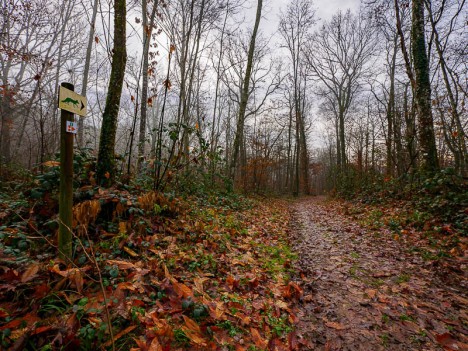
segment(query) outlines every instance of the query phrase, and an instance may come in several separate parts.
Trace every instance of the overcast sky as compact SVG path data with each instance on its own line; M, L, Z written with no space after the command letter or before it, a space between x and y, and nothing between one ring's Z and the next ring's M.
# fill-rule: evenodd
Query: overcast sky
M322 20L329 20L339 9L344 10L349 8L353 11L355 11L359 8L360 0L312 0L313 4L316 10L316 18ZM260 25L265 32L271 35L277 30L278 24L278 17L282 8L283 12L291 0L268 0L264 2L264 6L263 17ZM249 11L249 14L255 15L256 5L256 1L252 1L252 7Z

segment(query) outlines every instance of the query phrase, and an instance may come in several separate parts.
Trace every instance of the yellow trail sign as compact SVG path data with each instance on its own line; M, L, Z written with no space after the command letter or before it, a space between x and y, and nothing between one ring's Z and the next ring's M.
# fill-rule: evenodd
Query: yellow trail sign
M60 85L59 92L59 106L58 104L59 109L65 110L81 116L86 116L87 110L87 101L86 97L80 95Z

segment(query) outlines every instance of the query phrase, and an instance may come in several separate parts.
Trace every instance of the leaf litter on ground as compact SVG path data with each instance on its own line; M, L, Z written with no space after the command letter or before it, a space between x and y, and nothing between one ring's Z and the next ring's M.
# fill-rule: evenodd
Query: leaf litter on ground
M264 202L253 200L239 200L242 206L229 206L229 201L222 199L216 203L189 199L170 198L158 193L148 193L135 196L126 191L99 189L92 199L75 205L75 263L68 266L55 256L55 229L49 229L41 216L52 209L33 208L27 211L26 225L12 222L2 229L0 288L0 340L2 349L23 350L38 350L42 348L73 350L101 349L162 350L294 350L298 347L294 327L297 322L295 303L302 295L302 288L289 279L295 255L287 247L289 216L286 202L278 200ZM6 250L20 229L26 236L31 249L15 252ZM24 260L13 263L20 255Z
M420 254L428 244L422 239L423 233L408 241L397 238L385 226L373 227L376 217L371 215L376 208L359 209L359 219L355 215L356 209L349 203L317 197L308 197L292 204L293 246L300 256L295 267L298 273L295 278L304 288L304 298L300 302L299 323L297 337L302 350L468 350L468 302L466 285L468 273L466 269L460 271L453 267L453 262L462 262L466 257L466 251L460 251L459 255L436 260L428 260ZM413 245L417 245L421 250L408 250Z

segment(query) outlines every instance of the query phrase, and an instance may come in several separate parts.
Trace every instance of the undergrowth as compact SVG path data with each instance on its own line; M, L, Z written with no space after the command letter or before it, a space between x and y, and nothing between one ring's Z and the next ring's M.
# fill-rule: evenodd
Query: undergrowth
M294 332L294 315L290 306L302 293L302 289L289 278L292 262L296 257L287 246L286 229L289 220L285 203L276 200L266 204L224 190L204 191L186 191L168 187L164 193L151 191L137 182L121 183L110 189L97 188L94 179L94 158L86 152L75 157L74 225L73 264L69 265L57 258L58 164L52 161L45 164L43 172L27 175L27 186L21 187L12 180L0 190L0 264L4 268L0 275L0 349L47 350L74 350L147 348L212 350L223 347L234 350L242 337L243 349L265 349L270 341L286 347Z

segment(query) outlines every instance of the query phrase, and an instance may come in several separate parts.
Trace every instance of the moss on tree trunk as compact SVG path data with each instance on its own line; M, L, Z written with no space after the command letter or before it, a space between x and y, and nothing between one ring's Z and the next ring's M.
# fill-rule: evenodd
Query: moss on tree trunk
M98 183L102 186L109 187L114 183L116 171L114 154L118 115L125 70L127 56L126 49L126 0L115 0L114 11L115 9L114 22L114 43L112 65L108 91L101 130L97 170L97 177Z
M439 168L435 138L434 127L431 105L431 88L429 74L429 63L426 48L424 28L424 0L413 0L412 5L412 29L411 33L413 61L415 76L415 86L414 93L416 105L419 131L418 136L421 155L421 167L423 171L434 172Z

